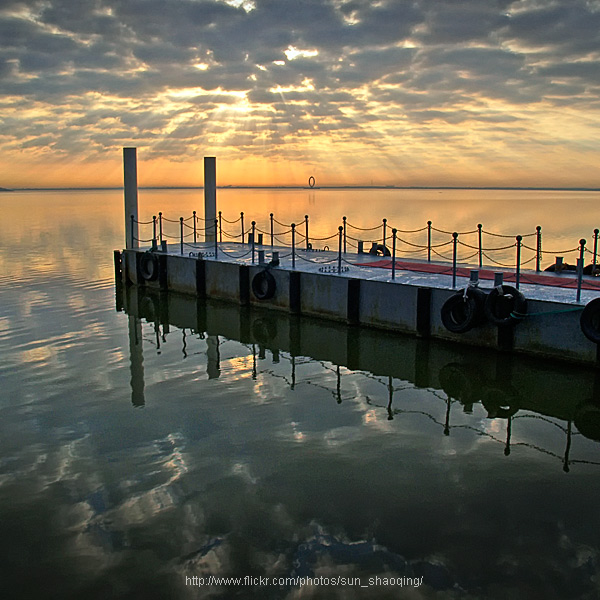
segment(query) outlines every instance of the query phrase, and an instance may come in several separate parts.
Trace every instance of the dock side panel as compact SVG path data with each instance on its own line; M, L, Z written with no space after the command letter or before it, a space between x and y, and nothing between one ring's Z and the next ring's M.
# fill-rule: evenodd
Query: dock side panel
M411 286L404 286L389 282L373 281L366 280L361 282L360 301L360 320L362 324L378 327L390 328L401 331L416 333L417 329L417 294L418 288Z
M348 279L337 275L317 274L302 272L301 300L300 303L302 314L307 314L315 316L320 316L336 320L341 320L346 321L347 317L347 305Z
M167 255L166 273L167 285L169 290L183 293L196 295L197 290L196 277L196 260L189 257L174 255Z
M253 305L289 311L290 303L290 278L291 272L286 270L274 268L267 268L264 266L252 265L249 270L249 302ZM252 284L254 277L266 269L273 276L276 285L274 295L272 298L260 300L254 294L252 290Z
M223 263L212 261L205 261L205 270L206 292L207 297L211 298L224 299L233 302L239 303L240 294L239 281L239 264Z
M596 356L596 344L588 340L581 330L580 321L582 310L572 310L577 307L558 303L535 300L527 300L527 311L528 315L514 326L514 351L524 351L528 353L546 356L552 356L593 363Z

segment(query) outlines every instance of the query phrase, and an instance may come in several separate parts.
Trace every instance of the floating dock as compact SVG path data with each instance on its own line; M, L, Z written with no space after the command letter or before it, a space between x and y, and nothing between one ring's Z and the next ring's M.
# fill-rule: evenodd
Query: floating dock
M216 211L216 158L204 157L204 215L202 231L197 230L198 218L194 210L192 227L180 216L179 246L168 246L163 237L163 215L146 222L138 221L137 156L135 148L123 148L126 250L115 252L115 274L117 281L157 290L170 291L247 306L260 306L268 309L409 334L422 338L434 338L514 353L520 353L598 366L600 362L600 279L584 275L585 239L580 239L577 276L562 270L562 258L557 256L554 273L540 272L541 248L541 227L524 237L536 235L536 271L521 271L522 235L515 236L517 254L515 272L493 272L482 269L482 224L478 225L479 246L465 246L478 250L480 270L457 264L458 231L451 234L452 240L432 246L430 220L427 229L428 262L396 258L397 229L386 235L386 218L382 223L381 245L376 241L368 254L363 252L364 241L357 241L357 252L346 252L346 216L338 230L338 251L313 250L309 242L308 214L303 222L306 231L303 237L292 223L289 230L278 235L291 233L291 246L274 246L274 218L271 212L270 245L261 244L264 236L252 221L251 241L245 243L244 213L240 214L240 241L222 242L223 232L230 239L238 237L222 230L221 213ZM452 264L431 261L430 251L453 244ZM592 272L598 272L597 249L599 230L595 229ZM152 226L152 238L144 240L139 236L139 225ZM193 246L186 242L186 227L193 230ZM296 243L296 234L304 238L305 248L300 249ZM140 243L152 242L151 248L140 248ZM385 246L391 238L392 252Z
M498 292L498 275L484 269L474 272L468 265L459 265L455 271L448 263L395 260L393 277L390 258L368 254L344 254L343 267L339 252L296 249L292 257L289 248L256 245L250 254L248 244L234 242L214 244L206 242L193 251L183 254L178 247L163 251L135 247L115 252L115 272L118 280L156 290L167 290L205 298L342 322L352 325L377 328L425 338L433 338L509 352L545 357L597 366L599 357L598 344L582 332L581 317L586 304L600 297L600 283L597 278L584 276L579 291L574 274L521 271L519 290L526 300L526 309L493 323L482 314L463 332L451 331L443 314L446 306L461 293L465 299L475 287L483 298ZM505 272L504 284L513 285L515 273Z

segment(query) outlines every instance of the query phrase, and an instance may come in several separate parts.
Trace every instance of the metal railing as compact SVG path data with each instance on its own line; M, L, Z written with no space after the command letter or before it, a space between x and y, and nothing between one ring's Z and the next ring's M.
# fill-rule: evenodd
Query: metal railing
M152 248L165 247L165 242L178 245L182 256L187 249L202 250L209 245L217 258L219 251L232 258L244 258L251 254L251 262L255 263L256 245L262 247L266 238L270 247L289 247L290 252L280 258L291 256L292 269L296 269L296 259L323 265L337 262L337 273L343 273L342 261L349 264L345 257L349 251L361 254L376 254L390 261L391 279L395 280L399 255L431 263L432 259L452 265L445 273L452 274L452 287L456 287L458 264L475 265L482 269L484 264L514 270L517 290L522 282L534 283L522 271L523 266L535 263L535 272L540 272L544 256L555 255L554 271L577 270L577 302L579 302L586 254L591 255L591 264L585 269L594 275L599 274L598 257L598 245L599 229L593 229L593 250L589 250L585 239L580 239L578 245L568 249L542 250L542 227L538 225L535 231L514 236L485 230L481 223L473 230L457 232L434 227L432 221L417 229L405 230L390 226L384 217L381 223L371 227L361 227L351 224L344 215L338 231L329 236L321 237L311 236L309 232L309 216L305 214L303 219L289 224L277 220L272 212L267 221L268 228L261 228L255 219L246 229L244 211L234 220L225 219L220 210L213 224L201 218L193 211L192 215L175 220L167 218L160 212L148 221L136 221L131 214L131 242L152 243ZM337 253L336 258L315 260L310 258L310 253L329 251L337 237ZM145 227L152 226L152 238L134 237L134 223ZM219 246L225 242L236 242L249 249L240 254ZM577 253L576 267L563 262L564 256ZM514 262L505 262L507 254L514 248ZM486 238L498 239L501 245L485 243ZM451 248L451 257L444 253L443 248ZM179 223L179 232L173 233L173 225ZM371 248L365 252L365 244L371 244ZM304 224L304 234L299 230ZM531 238L533 243L526 243Z

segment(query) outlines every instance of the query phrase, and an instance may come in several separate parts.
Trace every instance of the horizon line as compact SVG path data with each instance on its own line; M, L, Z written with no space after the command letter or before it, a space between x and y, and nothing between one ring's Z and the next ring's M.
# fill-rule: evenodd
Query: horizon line
M408 186L386 185L323 185L312 187L301 185L220 185L216 189L271 189L294 190L308 190L363 189L388 190L480 190L563 191L600 191L600 187L562 187L514 186ZM110 186L70 187L35 187L13 188L0 188L0 192L39 191L87 191L124 190L123 186ZM137 186L141 190L175 190L204 189L204 186Z

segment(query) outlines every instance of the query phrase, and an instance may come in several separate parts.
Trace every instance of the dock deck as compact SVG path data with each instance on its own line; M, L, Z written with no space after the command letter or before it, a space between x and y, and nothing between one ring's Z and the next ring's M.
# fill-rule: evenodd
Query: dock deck
M217 251L217 261L258 267L258 250L264 250L267 265L274 251L279 253L280 261L278 268L309 273L326 273L352 278L440 289L461 290L468 284L472 270L479 270L480 287L492 288L495 272L504 273L504 283L515 286L515 271L504 267L494 268L487 266L481 268L460 262L457 266L457 276L456 287L452 286L452 265L442 261L426 261L407 258L397 259L395 263L395 276L392 280L392 258L362 253L342 253L342 272L337 274L338 252L333 251L296 249L295 267L293 269L290 248L282 246L256 245L253 263L250 245L233 242L226 243L220 242ZM577 276L573 270L559 273L523 269L520 273L519 289L529 299L558 302L575 306L582 305L600 296L600 277L583 275L580 303L576 303ZM213 244L197 244L197 249L186 243L187 256L201 252L204 260L215 261ZM182 256L178 246L170 246L167 252L173 255ZM143 247L138 251L148 251L151 247Z

